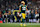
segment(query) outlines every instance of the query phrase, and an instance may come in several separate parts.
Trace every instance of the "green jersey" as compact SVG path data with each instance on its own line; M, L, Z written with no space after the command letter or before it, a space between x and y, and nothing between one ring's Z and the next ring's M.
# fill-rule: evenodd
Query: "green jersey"
M24 5L21 5L21 13L25 13L27 5L26 7L26 5L22 6Z

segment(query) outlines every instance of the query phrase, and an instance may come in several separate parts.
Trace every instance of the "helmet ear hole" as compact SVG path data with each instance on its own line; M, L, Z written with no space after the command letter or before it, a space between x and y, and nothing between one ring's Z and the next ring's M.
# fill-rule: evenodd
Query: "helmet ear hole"
M24 3L25 5L25 2Z

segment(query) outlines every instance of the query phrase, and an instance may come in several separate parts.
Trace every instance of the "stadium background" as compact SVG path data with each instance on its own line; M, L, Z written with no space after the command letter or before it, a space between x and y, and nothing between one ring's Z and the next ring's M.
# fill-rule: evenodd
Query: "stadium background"
M21 1L25 1L25 5L27 5L28 10L31 10L30 15L28 14L25 20L25 22L34 22L39 23L40 21L40 4L40 0L0 0L0 23L7 23L11 22L9 23L17 22L21 22L22 19L20 19L21 17L16 14L19 12L19 6L21 5ZM38 15L35 19L35 14L38 14L39 14L39 17ZM32 13L31 14L31 12L32 12ZM38 13L36 13L36 12L37 12Z

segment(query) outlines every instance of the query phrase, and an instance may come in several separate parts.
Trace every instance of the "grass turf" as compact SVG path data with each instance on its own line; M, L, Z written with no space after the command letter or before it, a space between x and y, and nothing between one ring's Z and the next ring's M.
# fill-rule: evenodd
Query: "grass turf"
M40 23L26 23L26 26L20 26L20 23L0 23L0 27L40 27Z

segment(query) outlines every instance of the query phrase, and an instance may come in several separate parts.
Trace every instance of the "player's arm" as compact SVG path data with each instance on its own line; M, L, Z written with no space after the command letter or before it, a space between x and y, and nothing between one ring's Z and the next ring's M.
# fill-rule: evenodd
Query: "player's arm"
M19 6L19 13L21 10L21 6Z
M27 6L26 7L26 11L28 11ZM29 12L28 13L29 15Z
M27 6L26 7L26 11L28 11Z

